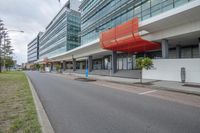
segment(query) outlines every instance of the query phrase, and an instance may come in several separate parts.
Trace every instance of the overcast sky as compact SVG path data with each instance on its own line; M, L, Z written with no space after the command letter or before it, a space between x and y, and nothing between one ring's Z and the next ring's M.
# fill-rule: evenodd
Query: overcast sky
M4 22L6 28L10 30L23 30L24 32L25 33L11 32L9 33L12 43L12 45L14 49L14 59L17 59L17 63L20 64L26 62L27 62L27 44L32 41L39 31L44 31L45 27L48 25L51 20L57 13L61 8L67 0L61 0L61 3L59 4L58 0L0 0L0 17Z

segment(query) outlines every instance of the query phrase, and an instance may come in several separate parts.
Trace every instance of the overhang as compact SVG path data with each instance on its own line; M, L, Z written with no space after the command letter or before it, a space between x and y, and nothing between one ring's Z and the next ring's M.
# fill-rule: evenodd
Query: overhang
M138 18L133 18L133 19L120 25L116 26L116 27L103 32L100 35L100 44L101 48L114 51L118 51L132 53L145 52L151 50L155 50L160 48L160 44L146 40L141 37L139 33L138 26Z

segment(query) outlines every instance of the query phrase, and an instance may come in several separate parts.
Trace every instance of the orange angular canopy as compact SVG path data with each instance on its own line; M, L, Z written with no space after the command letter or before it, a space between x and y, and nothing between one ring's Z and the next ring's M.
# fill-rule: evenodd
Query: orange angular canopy
M135 52L145 52L151 50L159 49L160 48L160 44L143 39L139 34L138 27L138 18L133 18L133 19L127 22L117 26L114 28L113 28L101 33L100 36L100 46L104 49L115 51L128 52L128 53Z

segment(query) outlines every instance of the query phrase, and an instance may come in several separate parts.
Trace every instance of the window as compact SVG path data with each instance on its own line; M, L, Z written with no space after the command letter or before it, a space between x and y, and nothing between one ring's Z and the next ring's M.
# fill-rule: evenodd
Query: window
M162 7L163 11L166 11L172 9L174 7L173 2L173 0L162 0Z
M142 20L144 20L150 17L150 0L149 0L143 4L142 5Z
M151 0L151 15L154 16L162 12L161 7L161 1L159 0Z

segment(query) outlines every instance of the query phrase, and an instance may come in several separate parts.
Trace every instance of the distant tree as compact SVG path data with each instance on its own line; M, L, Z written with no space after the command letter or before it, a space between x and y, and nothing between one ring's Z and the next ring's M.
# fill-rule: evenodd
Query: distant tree
M142 77L143 79L142 74L142 70L144 69L148 70L152 68L153 66L153 62L151 58L147 57L139 57L141 58L137 58L136 61L136 66L140 71L141 69L140 77L141 75L140 79L140 83L142 83Z
M14 62L12 58L13 57L8 57L10 56L6 57L5 56L4 61L6 70L10 70L11 67L14 67Z
M38 64L34 64L34 68L39 71L40 67L40 65Z
M43 72L45 71L45 67L44 64L40 64L40 71Z

